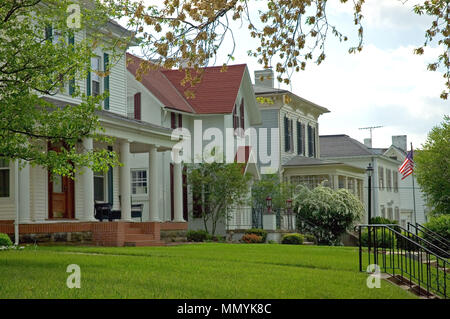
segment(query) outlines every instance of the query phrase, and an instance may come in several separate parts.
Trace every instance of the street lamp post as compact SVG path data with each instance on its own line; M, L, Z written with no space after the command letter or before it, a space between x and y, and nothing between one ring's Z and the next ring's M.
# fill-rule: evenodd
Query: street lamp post
M289 230L291 230L293 229L292 224L292 199L287 199L286 201L286 205L288 216L288 226Z

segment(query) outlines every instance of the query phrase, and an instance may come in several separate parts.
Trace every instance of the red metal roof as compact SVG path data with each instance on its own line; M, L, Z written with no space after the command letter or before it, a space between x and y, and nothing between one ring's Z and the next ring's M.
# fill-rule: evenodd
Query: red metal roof
M189 85L182 86L181 82L185 76L185 71L173 70L162 70L150 71L142 76L142 84L156 96L166 107L190 113L207 114L223 114L232 113L236 99L241 83L246 66L245 64L229 65L226 72L222 72L222 66L214 67L205 67L203 73L201 82L193 87ZM135 76L140 64L143 60L128 53L127 57L132 59L134 62L127 65L128 70ZM187 99L184 92L188 89L195 93L195 97Z

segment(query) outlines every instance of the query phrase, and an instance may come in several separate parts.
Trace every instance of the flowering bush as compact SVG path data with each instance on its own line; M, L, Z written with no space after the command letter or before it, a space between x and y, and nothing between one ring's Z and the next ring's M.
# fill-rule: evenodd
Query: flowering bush
M255 234L245 234L242 238L241 240L246 243L263 243L263 237Z
M294 197L294 206L297 213L298 227L301 232L313 234L317 239L319 244L340 245L340 236L350 229L353 224L363 216L364 209L363 205L359 199L345 189L334 190L321 184L312 190L300 184L296 190L296 194Z

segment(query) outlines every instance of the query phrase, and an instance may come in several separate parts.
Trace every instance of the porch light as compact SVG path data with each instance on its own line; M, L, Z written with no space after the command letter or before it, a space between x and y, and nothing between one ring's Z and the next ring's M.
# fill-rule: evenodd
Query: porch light
M292 199L287 199L286 202L286 207L288 210L289 212L292 208Z
M271 213L272 203L272 199L269 195L266 199L266 205L269 213L270 211Z

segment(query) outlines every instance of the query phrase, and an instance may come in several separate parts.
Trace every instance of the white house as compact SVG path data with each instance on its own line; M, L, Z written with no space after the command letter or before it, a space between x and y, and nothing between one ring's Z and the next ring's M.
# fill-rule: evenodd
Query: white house
M412 183L411 176L402 181L398 169L406 155L406 136L392 136L392 145L388 148L381 149L377 148L372 148L370 140L366 140L366 145L346 135L328 135L320 137L321 157L328 159L343 162L353 166L357 166L362 169L366 169L370 163L374 170L372 180L372 217L380 216L397 221L405 227L407 222L414 222L413 209ZM417 222L421 223L425 222L425 214L426 210L423 196L416 181L415 180L416 210ZM368 178L365 174L364 185L364 194L363 198L367 209L368 193Z
M222 72L222 67L204 67L201 82L192 88L180 84L186 72L177 70L150 70L138 81L136 77L140 65L147 62L128 53L129 62L127 75L128 91L128 117L162 126L170 130L182 128L189 133L190 149L184 151L184 163L202 160L204 150L213 142L219 143L222 150L234 160L239 149L238 134L234 130L240 128L245 129L260 123L260 113L257 106L247 65L229 65L226 72ZM199 215L199 207L193 207L193 195L186 185L186 178L181 165L173 164L171 153L157 153L157 166L154 171L149 170L148 154L132 154L132 202L144 204L144 220L153 218L147 215L153 205L158 211L157 220L166 221L174 219L188 221L189 229L203 229L203 222ZM230 220L225 220L218 226L217 233L224 234L227 228L240 227L251 228L251 207L241 207L230 213ZM245 155L246 171L258 179L259 173L255 162L248 161L250 154ZM158 183L155 197L148 196L148 186ZM180 180L184 180L182 188L182 196L176 194ZM195 97L187 98L184 92L188 89L193 90ZM227 143L231 143L231 148L226 147ZM177 215L177 209L183 212ZM227 128L232 134L227 134ZM247 214L242 214L243 209Z
M110 61L109 52L104 52L100 44L95 51L97 55L91 59L92 70L87 79L78 79L77 82L82 92L91 95L101 94L105 90L109 90L109 98L103 102L103 110L98 113L101 125L105 130L104 134L115 138L115 143L111 145L99 144L88 138L80 143L80 149L109 148L118 153L123 166L112 168L106 174L94 172L87 168L80 168L83 174L76 174L74 181L60 175L52 177L46 169L38 166L25 165L20 171L16 162L1 161L0 185L4 186L0 194L0 232L14 234L13 223L18 213L20 224L19 230L23 241L56 240L84 240L91 241L99 245L143 245L160 244L160 229L166 225L157 218L150 218L148 223L132 223L131 212L131 188L132 172L130 166L133 154L145 152L150 156L150 164L157 162L157 152L170 151L177 141L171 138L171 130L163 126L128 118L127 113L127 81L126 56L124 51L117 61ZM110 203L113 210L120 210L119 221L109 223L96 221L94 212L96 202ZM67 89L54 96L41 96L56 105L73 105L80 103L80 99L72 97ZM104 32L105 41L110 37L130 36L129 32L111 21L99 32ZM75 45L89 35L86 30L77 31L74 41ZM157 200L158 183L150 183L149 194ZM101 78L94 70L103 71L109 62L111 66L109 75ZM175 223L166 227L187 229L186 223ZM157 216L160 209L156 206L150 210L149 216ZM150 169L156 172L157 168L154 163Z

